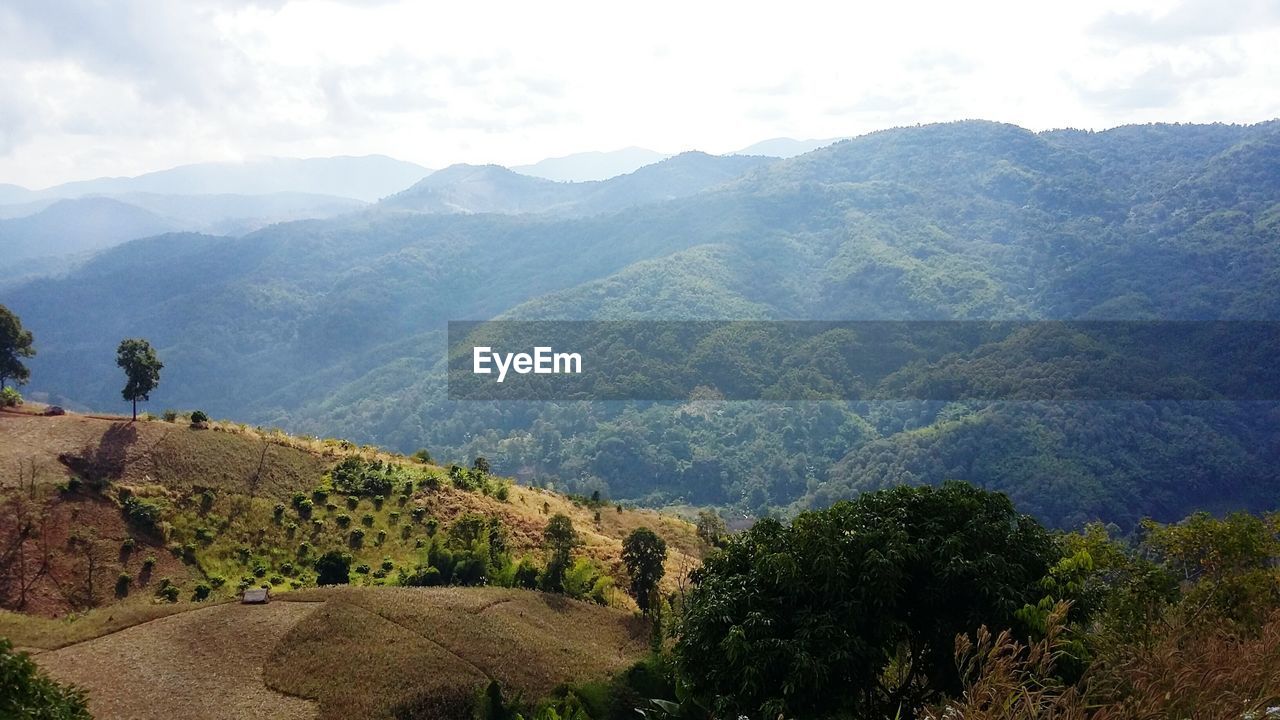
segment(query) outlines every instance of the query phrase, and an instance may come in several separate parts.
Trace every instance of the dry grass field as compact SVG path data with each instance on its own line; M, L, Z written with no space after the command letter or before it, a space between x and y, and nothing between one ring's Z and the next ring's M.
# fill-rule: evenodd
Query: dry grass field
M55 678L78 685L89 691L90 709L97 720L168 720L178 715L187 720L217 720L242 717L293 719L316 718L316 703L269 690L263 682L264 665L282 636L319 607L309 603L274 603L262 606L226 604L197 609L145 622L101 637L36 655L37 662Z
M545 696L560 683L602 680L629 667L644 656L648 648L648 624L628 613L544 593L494 588L327 588L290 593L289 601L326 601L285 635L267 664L266 684L285 693L318 700L321 718L387 718L411 713L413 717L468 718L472 699L491 680L498 680L509 697L519 695L529 702Z

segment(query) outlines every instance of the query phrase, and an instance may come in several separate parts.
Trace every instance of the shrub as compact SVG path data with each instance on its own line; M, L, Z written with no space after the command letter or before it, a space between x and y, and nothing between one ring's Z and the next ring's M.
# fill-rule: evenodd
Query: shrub
M224 586L226 581L224 577L217 575L209 577L209 584L214 588L220 588Z
M312 497L315 503L324 503L328 500L329 491L324 488L318 488L313 490Z
M176 421L177 416L177 412L171 409L167 409L162 412L161 418L166 422L172 423Z
M430 453L427 449L423 448L416 451L411 457L417 462L423 464L432 464L433 459Z
M385 530L379 530L376 536L376 541L379 546L386 540L387 534Z
M42 672L28 654L14 651L9 640L0 637L0 698L0 718L33 718L55 720L91 720L84 692L73 686L57 683Z
M179 588L166 579L158 590L157 595L163 599L170 603L177 602L180 592Z
M348 496L346 499L346 504L349 510L355 510L358 506L359 502L359 498L355 496Z
M394 525L398 523L401 517L401 513L393 511L388 516L388 520L389 524Z
M496 489L494 496L498 501L506 502L509 497L509 488L506 484L502 484Z
M128 537L123 541L121 546L121 550L127 553L132 552L136 546L136 542L134 538Z
M339 462L330 472L333 487L338 491L351 495L362 496L385 495L390 493L392 488L391 480L387 476L388 467L380 461L367 462L358 457L350 456Z
M335 520L340 528L346 528L350 525L351 521L351 516L344 513L337 516Z
M153 570L157 560L154 555L150 555L144 559L142 566L145 571L149 571Z
M373 500L374 506L376 510L381 510L385 499L383 495L374 495Z
M253 575L258 578L262 578L266 575L267 569L263 564L259 563L254 566L252 570Z
M442 584L442 577L440 571L434 566L426 565L428 566L418 566L414 571L407 573L402 571L398 581L399 585L410 587L436 586Z
M521 559L515 570L513 579L515 586L527 589L535 589L538 587L539 573L537 566L527 557Z
M280 572L286 575L294 575L295 569L293 563L285 561L287 562L282 563L280 567Z
M14 387L6 387L0 391L0 407L15 407L24 403L21 395Z
M118 576L115 587L115 593L117 597L124 597L128 594L130 585L133 579L130 574L121 572Z
M284 577L278 574L274 574L269 578L269 582L272 586L283 584L285 581Z
M277 522L281 520L286 509L285 505L282 503L277 503L273 509L273 517Z
M319 518L312 519L312 528L314 532L319 532L323 531L325 525L324 520Z
M413 480L407 480L404 484L401 494L404 496L409 496L413 494L414 490L414 484Z
M382 569L378 569L373 571L372 575L374 578L381 579L385 578L388 572Z
M162 512L160 505L153 501L144 500L134 495L130 495L123 500L122 509L127 520L142 530L153 533L158 530Z
M194 410L190 416L190 424L194 427L203 427L209 422L209 418L207 414L200 410Z
M358 528L351 530L349 537L349 544L353 547L360 547L363 545L364 535L364 531Z
M296 555L300 558L304 558L310 554L312 548L310 543L304 542L300 543L296 551Z
M366 564L361 564L356 566L355 572L359 574L370 574L370 566Z
M195 537L197 541L207 543L213 541L213 533L209 528L201 526L195 530Z
M317 585L333 585L349 583L349 572L351 561L351 556L337 550L329 550L315 562L314 567L318 574Z
M381 569L389 571L393 569L394 565L393 561L388 557L384 557L384 558L381 564Z
M200 583L195 586L192 597L196 601L203 601L209 598L212 589L209 584Z
M421 522L426 514L426 508L422 507L414 507L410 512L411 517L414 522Z
M367 527L371 527L374 523L374 515L367 513L361 517L361 523Z

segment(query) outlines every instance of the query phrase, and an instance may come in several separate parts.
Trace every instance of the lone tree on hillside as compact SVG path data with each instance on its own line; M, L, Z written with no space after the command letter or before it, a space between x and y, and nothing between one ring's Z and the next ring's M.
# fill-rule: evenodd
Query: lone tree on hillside
M563 589L564 575L570 564L572 550L578 543L578 535L569 516L558 513L550 518L543 534L544 544L550 554L547 567L543 577L544 589L557 592Z
M629 590L642 612L648 615L659 583L665 573L664 564L667 554L666 542L648 527L639 527L631 532L624 541L621 558L627 568L630 578Z
M133 403L133 419L137 420L137 401L149 401L149 394L159 384L159 373L164 365L158 358L153 347L144 339L130 338L122 341L117 349L117 365L123 369L128 380L122 392L123 399Z
M32 346L33 336L31 332L23 329L20 319L5 306L0 304L0 389L5 388L9 379L18 385L25 384L31 375L28 369L21 360L35 356L35 351Z

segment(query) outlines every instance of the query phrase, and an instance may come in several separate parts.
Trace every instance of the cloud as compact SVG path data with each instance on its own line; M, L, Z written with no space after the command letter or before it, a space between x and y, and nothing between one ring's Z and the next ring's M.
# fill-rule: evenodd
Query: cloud
M1093 33L1127 42L1176 43L1194 39L1253 32L1280 25L1280 3L1273 0L1184 0L1172 9L1161 14L1127 13L1107 13L1092 26Z
M1163 60L1152 64L1133 76L1099 84L1076 82L1077 91L1082 98L1097 106L1114 111L1159 109L1177 106L1200 82L1232 76L1242 69L1236 64L1213 56L1206 62L1179 69L1169 60Z

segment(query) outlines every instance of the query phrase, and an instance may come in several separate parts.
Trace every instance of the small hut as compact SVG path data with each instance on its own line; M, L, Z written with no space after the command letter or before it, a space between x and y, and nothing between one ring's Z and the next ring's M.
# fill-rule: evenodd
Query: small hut
M270 602L270 593L268 589L262 588L249 588L242 592L241 600L242 604L264 604Z

